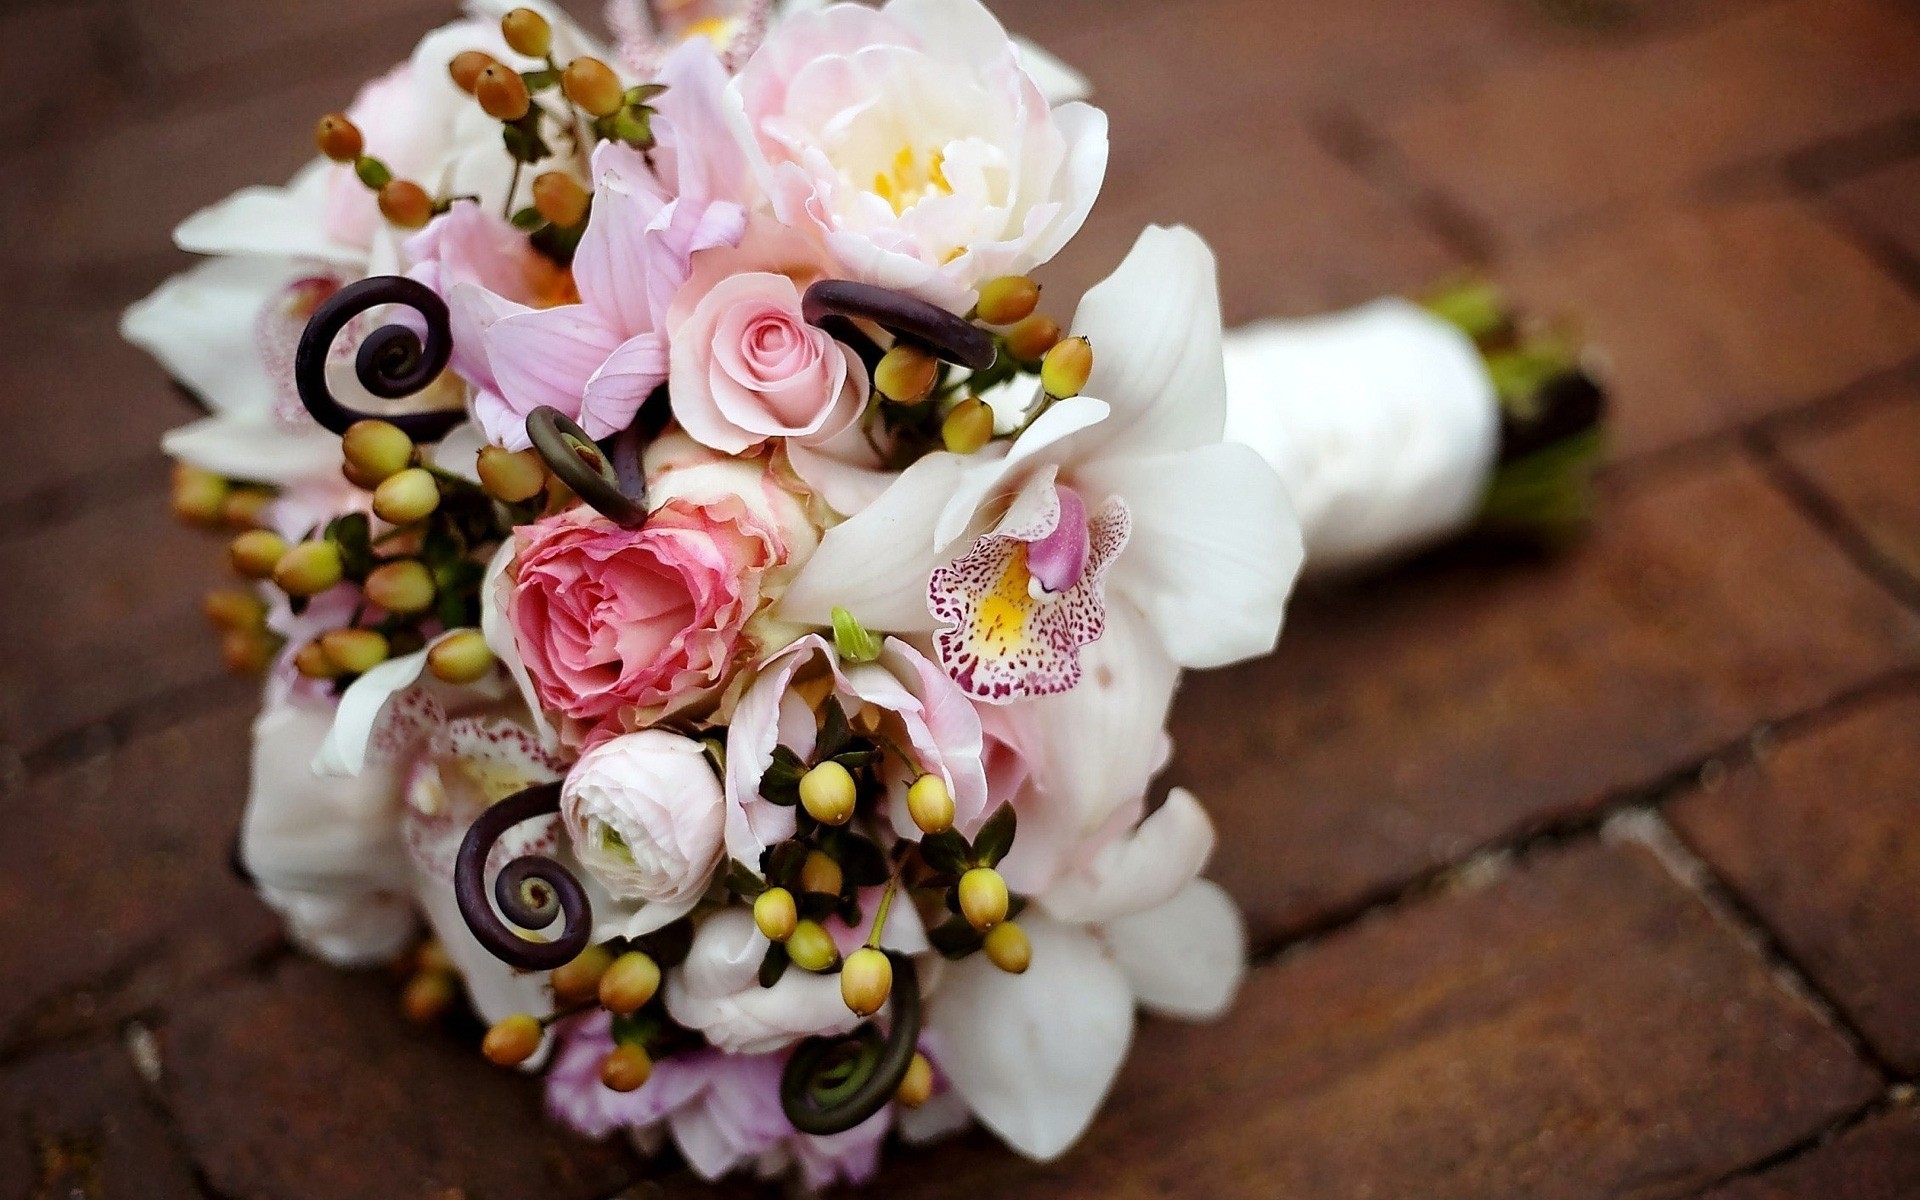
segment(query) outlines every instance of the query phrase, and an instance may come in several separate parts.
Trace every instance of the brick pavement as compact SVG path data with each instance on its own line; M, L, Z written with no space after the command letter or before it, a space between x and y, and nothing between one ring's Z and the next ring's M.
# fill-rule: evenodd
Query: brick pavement
M1920 10L1907 0L1002 0L1007 19L1089 70L1114 120L1114 164L1102 209L1049 279L1064 295L1099 277L1145 220L1192 222L1220 246L1229 317L1313 311L1471 267L1493 272L1531 304L1576 315L1611 354L1620 413L1598 535L1558 560L1444 551L1383 577L1302 595L1276 659L1193 680L1177 706L1175 778L1207 796L1225 833L1215 872L1249 910L1259 957L1238 1009L1215 1028L1145 1023L1111 1105L1072 1156L1041 1170L975 1136L893 1161L873 1195L1890 1199L1920 1194L1920 1038L1920 381ZM445 7L430 0L186 0L17 0L0 12L23 100L1 115L0 398L16 436L0 512L0 777L19 861L0 887L0 1194L39 1197L680 1197L712 1191L536 1125L534 1087L470 1057L471 1030L418 1031L397 1018L384 975L340 976L293 958L222 862L241 798L250 688L223 681L193 610L219 554L160 518L165 473L152 441L181 411L165 381L110 334L116 311L185 261L164 239L174 220L234 186L290 172L314 111L340 104Z

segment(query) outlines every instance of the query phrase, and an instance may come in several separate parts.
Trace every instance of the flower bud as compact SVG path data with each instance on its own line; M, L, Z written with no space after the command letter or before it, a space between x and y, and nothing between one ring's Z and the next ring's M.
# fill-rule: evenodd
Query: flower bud
M608 65L592 57L579 57L568 64L562 75L562 88L568 99L594 117L609 117L625 107L625 94L618 78Z
M527 1014L514 1014L493 1025L486 1034L482 1043L482 1052L490 1061L501 1066L515 1066L527 1060L539 1049L545 1033L537 1018Z
M421 1024L427 1024L439 1019L452 1007L455 999L455 990L452 976L445 972L429 971L416 974L408 983L402 993L402 1009L408 1019Z
M754 918L759 931L771 941L784 942L794 933L798 919L795 898L785 887L771 887L756 898L753 907Z
M1027 363L1039 362L1063 336L1060 326L1051 318L1042 314L1034 314L1018 322L1006 334L1007 349L1017 360Z
M262 672L270 665L278 647L278 640L263 629L229 630L222 637L222 658L227 669L235 675L253 675Z
M426 567L416 560L404 559L382 564L370 573L364 584L365 594L370 601L391 613L410 615L424 612L432 606L435 598L435 586L432 576Z
M437 482L431 472L422 467L412 467L393 474L380 483L373 493L373 509L381 519L395 525L407 525L424 518L438 508L441 498Z
M281 556L273 571L273 579L276 585L291 596L312 596L328 590L342 581L343 567L339 547L330 540L318 539L297 544Z
M587 215L590 197L585 188L569 174L551 170L536 177L531 188L534 205L541 217L556 227L570 229L580 224Z
M428 939L419 945L415 958L415 969L422 972L429 971L456 972L457 968L442 943L436 939Z
M941 432L945 448L952 453L964 455L973 454L987 445L994 436L994 415L991 407L977 397L969 397L954 407L943 421Z
M224 589L208 593L203 602L203 613L215 628L223 631L240 630L254 630L263 627L266 614L266 606L258 596L251 592L237 589Z
M418 184L405 180L392 180L378 190L377 199L380 211L389 222L402 229L417 229L427 225L434 215L433 199Z
M653 1066L651 1058L643 1047L628 1043L619 1045L602 1060L599 1079L609 1089L622 1093L635 1091L645 1084L650 1077Z
M589 945L575 959L551 972L550 983L557 1001L564 1006L578 1004L597 996L601 981L613 961L611 952L601 945Z
M340 672L351 675L363 674L384 662L390 655L391 649L387 638L376 630L348 628L329 631L320 638L319 645Z
M915 403L925 398L932 389L937 378L938 362L933 356L914 346L901 343L888 350L873 371L873 385L882 396L897 403Z
M268 579L289 547L280 535L270 530L259 529L240 534L229 545L229 563L238 574L251 579Z
M534 450L514 452L490 444L479 452L476 468L484 488L490 496L507 503L519 503L530 500L541 493L547 482L547 473L543 462Z
M836 861L821 851L815 850L809 852L801 867L800 882L803 892L836 895L841 892L844 880L842 870Z
M230 484L221 476L184 463L177 463L173 468L171 498L172 511L180 520L194 524L209 525L221 522Z
M825 825L842 825L852 818L858 799L857 789L851 774L839 763L829 760L814 767L802 778L799 787L800 800L808 813Z
M984 939L984 949L990 961L999 969L1010 974L1020 974L1026 971L1031 961L1031 944L1024 932L1016 923L1004 921L988 931Z
M1011 325L1023 320L1035 312L1040 296L1040 286L1028 276L1003 276L988 281L980 287L976 311L977 317L988 324L1002 326Z
M476 629L465 629L453 633L438 641L428 653L427 668L435 678L450 684L465 685L477 682L490 674L496 660L482 633Z
M501 27L504 38L509 47L517 53L532 58L545 58L551 49L551 27L544 17L530 8L520 7L509 11L502 18Z
M519 74L506 66L496 62L482 69L477 77L473 94L483 111L492 118L504 122L513 122L525 117L531 106L531 98L526 86Z
M460 90L470 95L474 93L481 72L498 62L491 55L482 50L466 50L455 55L449 63L449 73Z
M619 956L606 970L599 980L598 995L602 1006L617 1015L629 1016L650 1001L658 990L662 974L655 960L644 952L630 951Z
M916 1053L910 1063L895 1096L896 1101L909 1108L917 1108L926 1103L933 1095L934 1080L931 1063L923 1054Z
M300 675L309 679L328 680L339 677L342 673L341 668L327 653L323 645L318 640L304 645L295 655L293 662Z
M830 970L839 960L838 950L831 936L819 922L809 919L799 920L785 944L791 962L800 969L819 974Z
M343 113L330 113L320 118L316 125L314 137L316 146L321 154L337 163L352 163L364 153L364 138L355 124Z
M959 900L962 913L970 924L978 931L990 930L1005 919L1009 905L1009 894L1004 879L992 868L978 867L965 872L959 883Z
M872 1016L885 1004L890 994L893 978L892 962L884 952L873 948L861 948L848 956L839 978L843 1000L851 1011L862 1017Z
M265 509L276 499L274 493L263 488L253 487L232 487L222 507L222 518L229 526L244 530L259 526Z
M374 486L411 465L416 451L412 440L399 428L387 422L378 420L362 420L350 426L342 437L342 452L347 465L362 479Z
M937 834L951 828L955 814L955 807L949 788L938 774L925 774L918 779L908 788L907 801L909 815L919 829L928 834Z
M1042 385L1047 394L1059 398L1077 396L1085 387L1093 365L1093 354L1086 338L1076 337L1061 341L1048 351L1041 365Z

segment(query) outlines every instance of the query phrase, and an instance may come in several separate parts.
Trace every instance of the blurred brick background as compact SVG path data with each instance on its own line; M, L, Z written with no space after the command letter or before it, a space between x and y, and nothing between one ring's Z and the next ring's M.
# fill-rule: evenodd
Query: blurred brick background
M1005 19L1088 72L1113 119L1114 155L1102 207L1048 281L1067 296L1108 270L1145 221L1192 223L1220 249L1229 319L1319 311L1477 268L1541 311L1574 314L1609 355L1619 414L1598 534L1566 558L1531 562L1444 551L1378 580L1301 595L1276 658L1190 681L1178 711L1175 775L1213 805L1224 836L1214 871L1248 909L1258 960L1236 1012L1214 1028L1145 1023L1109 1107L1072 1155L1038 1169L979 1136L891 1161L874 1196L1885 1199L1920 1195L1920 671L1920 4L1893 0L999 0ZM308 126L450 13L445 0L6 0L0 16L16 97L0 117L0 387L12 467L0 477L0 778L11 862L0 884L0 1194L13 1197L569 1199L705 1194L683 1175L543 1128L533 1083L482 1065L455 1034L407 1027L384 976L335 974L292 956L223 860L242 800L251 686L222 678L196 603L220 572L218 543L169 524L156 437L186 412L155 367L113 335L118 310L186 263L165 236L179 217L245 183L283 179L306 156Z

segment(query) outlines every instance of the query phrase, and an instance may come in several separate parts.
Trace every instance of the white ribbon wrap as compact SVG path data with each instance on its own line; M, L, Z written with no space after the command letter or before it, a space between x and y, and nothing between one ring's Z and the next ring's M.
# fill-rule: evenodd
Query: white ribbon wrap
M1472 341L1457 328L1409 301L1388 297L1349 311L1301 320L1266 320L1226 333L1225 345L1228 400L1225 436L1255 448L1282 476L1303 526L1308 571L1319 573L1355 568L1420 547L1459 531L1471 522L1494 467L1498 448L1499 408L1495 388Z

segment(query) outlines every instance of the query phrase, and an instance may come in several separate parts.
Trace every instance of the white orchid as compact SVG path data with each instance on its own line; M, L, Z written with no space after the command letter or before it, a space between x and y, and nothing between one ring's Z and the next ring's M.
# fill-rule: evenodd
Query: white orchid
M940 645L942 662L979 698L995 702L1068 691L1081 678L1080 647L1102 637L1147 638L1115 652L1123 665L1163 653L1182 668L1216 667L1272 651L1302 554L1300 532L1277 475L1255 451L1221 441L1226 409L1215 265L1211 252L1191 230L1148 228L1116 273L1085 295L1072 328L1094 348L1094 367L1084 395L1052 404L1007 448L965 458L941 451L917 461L866 509L829 531L782 601L783 617L824 625L839 605L874 629L931 634L949 617ZM1132 610L1143 621L1110 621L1116 609Z

